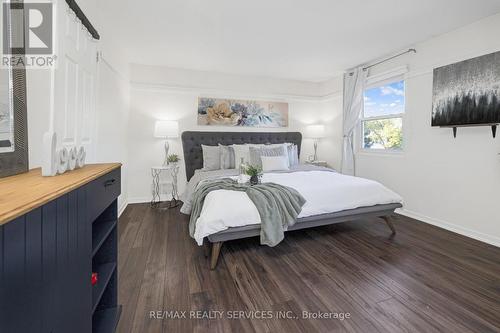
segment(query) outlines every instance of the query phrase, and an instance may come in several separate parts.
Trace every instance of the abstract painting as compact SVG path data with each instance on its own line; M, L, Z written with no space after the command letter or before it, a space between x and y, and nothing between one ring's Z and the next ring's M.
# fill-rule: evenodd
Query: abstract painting
M433 97L432 126L452 126L500 123L500 51L434 69L433 74Z
M249 100L241 100L210 98L200 97L198 100L198 125L227 126L258 127L288 127L288 103L282 102L276 102Z

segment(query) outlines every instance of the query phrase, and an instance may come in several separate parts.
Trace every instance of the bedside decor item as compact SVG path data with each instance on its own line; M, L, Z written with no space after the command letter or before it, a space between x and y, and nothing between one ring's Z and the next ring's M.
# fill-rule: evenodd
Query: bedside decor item
M288 126L288 103L284 102L276 102L249 100L241 100L210 98L200 97L198 100L198 125L256 127L284 127Z
M177 179L179 168L178 163L172 163L168 165L158 166L154 166L151 168L152 180L152 195L151 206L155 208L164 209L168 209L176 207L180 204L178 197L178 188ZM164 207L161 206L162 200L161 201L162 188L166 186L171 186L171 194L172 198L168 205ZM161 174L166 171L170 177L170 179L166 181L162 181Z
M260 178L262 174L262 168L261 168L257 166L249 165L245 167L245 172L249 177L250 175L250 184L252 185L256 185L260 183Z
M156 138L160 138L165 139L165 147L164 145L165 152L165 156L163 164L164 166L168 165L168 161L169 143L168 139L173 138L177 138L179 134L178 121L162 121L158 120L155 124L154 135Z
M500 51L434 69L433 74L433 93L432 126L451 127L456 138L457 127L472 126L491 126L493 137L495 137L497 125L500 121Z
M321 138L325 137L325 126L321 124L317 124L315 125L310 125L306 127L306 132L305 130L306 137L314 139L314 160L317 160L318 156L317 155L317 151L318 143Z
M179 162L180 160L179 156L176 154L169 154L167 158L167 162L170 164L175 164Z
M6 59L11 66L3 66L0 69L0 177L5 177L18 174L23 173L28 171L28 139L26 93L26 73L24 65L25 61L24 53L25 51L24 47L17 47L24 44L23 6L23 1L4 2L0 9L0 16L2 19L4 31L2 40L17 46L14 50L10 44L2 45L4 62ZM21 12L19 16L14 14Z

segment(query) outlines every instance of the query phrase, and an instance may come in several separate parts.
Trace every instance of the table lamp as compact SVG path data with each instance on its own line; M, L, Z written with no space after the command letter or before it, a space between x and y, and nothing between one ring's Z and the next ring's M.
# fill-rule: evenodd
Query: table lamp
M317 161L317 149L318 143L321 138L325 137L325 126L321 124L317 124L313 125L308 125L306 128L305 133L305 137L314 139L314 161Z
M163 164L164 166L168 165L168 161L169 143L168 138L177 138L179 134L178 135L179 130L177 121L163 121L159 120L155 122L154 137L161 138L165 139L165 158Z

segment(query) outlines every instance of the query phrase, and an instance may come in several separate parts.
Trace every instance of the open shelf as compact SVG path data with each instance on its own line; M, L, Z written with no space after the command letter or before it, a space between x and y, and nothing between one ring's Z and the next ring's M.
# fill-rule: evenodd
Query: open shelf
M101 298L104 293L109 282L116 268L116 263L105 263L97 266L96 272L98 273L98 280L97 284L93 286L92 295L92 313L94 313L98 305Z
M117 222L116 220L105 221L95 222L92 227L92 256L94 256L112 231L115 226L116 226Z
M122 307L120 305L116 307L108 308L101 310L96 311L93 316L92 325L92 332L95 333L114 332L116 328L119 318L121 314Z
M115 201L103 210L92 223L92 271L98 273L98 280L96 285L92 286L92 332L107 333L111 333L115 331L120 314L122 308L118 305L117 292L117 250L118 238L117 231L118 225L117 204L117 200L113 200Z

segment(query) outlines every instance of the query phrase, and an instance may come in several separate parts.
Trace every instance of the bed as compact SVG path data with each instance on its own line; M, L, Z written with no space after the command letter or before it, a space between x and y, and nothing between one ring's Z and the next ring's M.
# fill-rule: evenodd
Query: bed
M219 144L225 145L238 144L269 144L292 143L297 145L299 155L302 141L302 136L300 132L213 132L187 131L182 133L182 141L184 153L186 175L188 182L195 175L195 171L203 168L203 156L201 144L215 146ZM391 221L391 216L397 208L403 207L399 200L386 200L380 203L372 198L368 205L363 205L363 199L352 206L356 208L338 210L338 208L330 212L299 217L294 225L288 228L288 231L303 229L327 225L369 217L379 217L383 219L394 235L396 231ZM223 230L206 235L207 245L211 244L210 265L211 269L215 269L223 242L257 236L260 234L260 223L233 227L228 227ZM348 177L336 173L326 174L322 176L331 178Z

